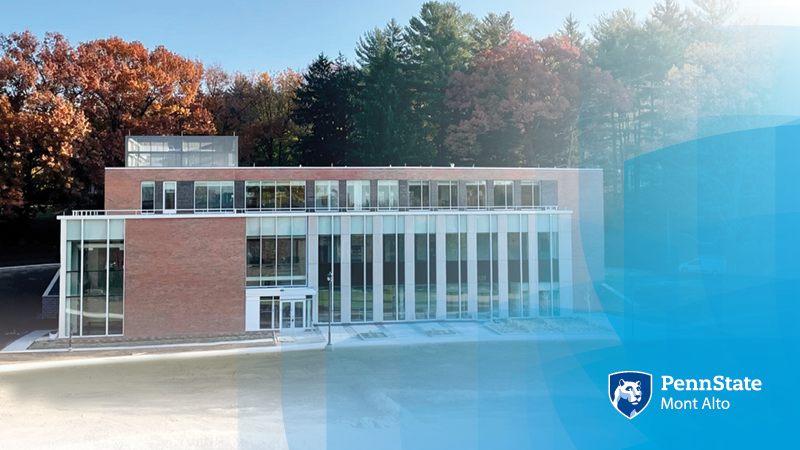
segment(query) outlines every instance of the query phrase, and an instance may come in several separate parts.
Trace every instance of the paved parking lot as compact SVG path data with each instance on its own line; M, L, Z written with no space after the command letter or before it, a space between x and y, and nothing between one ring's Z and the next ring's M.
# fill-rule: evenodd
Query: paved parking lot
M36 319L37 314L41 311L41 295L48 286L58 267L57 263L42 265L0 268L0 348L31 331L39 329L52 329L57 328L57 321ZM13 335L5 333L17 332Z

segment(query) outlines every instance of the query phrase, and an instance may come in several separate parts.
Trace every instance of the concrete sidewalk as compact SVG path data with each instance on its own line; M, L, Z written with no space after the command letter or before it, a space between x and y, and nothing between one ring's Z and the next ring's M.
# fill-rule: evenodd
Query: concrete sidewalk
M48 350L13 350L11 345L0 354L41 355L41 360L26 362L19 361L7 364L0 363L0 373L68 366L79 366L134 361L180 358L204 357L292 351L364 347L499 341L552 341L587 340L620 341L615 332L553 333L500 333L486 326L485 322L469 321L465 322L426 321L386 324L364 324L332 325L330 331L332 345L328 348L328 326L317 326L312 330L301 330L276 333L274 341L270 339L202 343L194 344L178 344L74 349L69 358L65 358L68 349ZM47 331L37 332L27 335L12 344L14 349L25 348ZM215 349L215 345L228 348ZM47 360L48 355L55 359Z

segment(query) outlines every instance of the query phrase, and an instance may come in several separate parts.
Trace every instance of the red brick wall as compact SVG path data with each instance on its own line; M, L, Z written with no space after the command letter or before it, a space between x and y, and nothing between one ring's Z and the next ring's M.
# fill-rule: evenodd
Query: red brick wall
M245 330L245 218L156 218L126 219L125 248L124 336L129 338L155 336L241 332Z

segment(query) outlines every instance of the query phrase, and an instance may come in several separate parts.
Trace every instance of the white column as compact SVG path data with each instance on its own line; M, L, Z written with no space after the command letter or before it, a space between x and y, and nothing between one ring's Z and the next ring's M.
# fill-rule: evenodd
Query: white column
M341 219L341 271L340 276L341 284L340 288L341 292L341 323L349 323L351 320L351 238L350 217L344 215Z
M507 232L507 215L501 213L498 217L498 258L499 298L500 318L508 318L508 292L509 288L508 271L508 255Z
M538 288L539 284L538 279L538 240L536 224L538 215L534 213L528 215L528 235L529 275L529 293L531 300L532 317L538 316Z
M405 261L405 321L415 320L415 283L414 260L414 216L410 215L405 215L405 247L404 251Z
M559 277L561 312L561 316L570 316L573 312L573 266L572 243L572 221L571 214L558 214L559 258Z
M366 220L373 220L373 320L376 322L383 322L383 247L382 224L382 216L366 216Z
M67 277L66 273L67 251L67 220L60 220L60 257L59 280L59 329L58 333L60 338L68 337L66 334L66 295Z
M308 219L307 246L307 254L308 268L307 277L308 287L315 291L314 298L312 305L312 323L318 323L318 297L319 293L318 272L318 249L319 245L318 232L318 216L310 216Z
M439 215L435 217L436 223L436 306L436 319L446 319L446 242L445 237L446 235L445 228L446 230L445 215Z
M468 311L473 318L477 318L478 310L478 305L477 296L478 291L477 282L478 278L477 267L477 250L476 219L475 215L467 215L467 259L468 269L467 273L468 277L467 281L468 289L467 297L468 301Z

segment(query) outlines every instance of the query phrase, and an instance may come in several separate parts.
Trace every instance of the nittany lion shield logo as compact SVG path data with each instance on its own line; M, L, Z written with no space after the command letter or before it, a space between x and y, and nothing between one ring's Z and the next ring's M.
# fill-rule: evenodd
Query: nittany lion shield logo
M609 375L609 389L610 399L614 407L622 414L628 418L632 419L643 411L649 403L652 393L652 375L644 372L626 371L628 372L617 372Z

